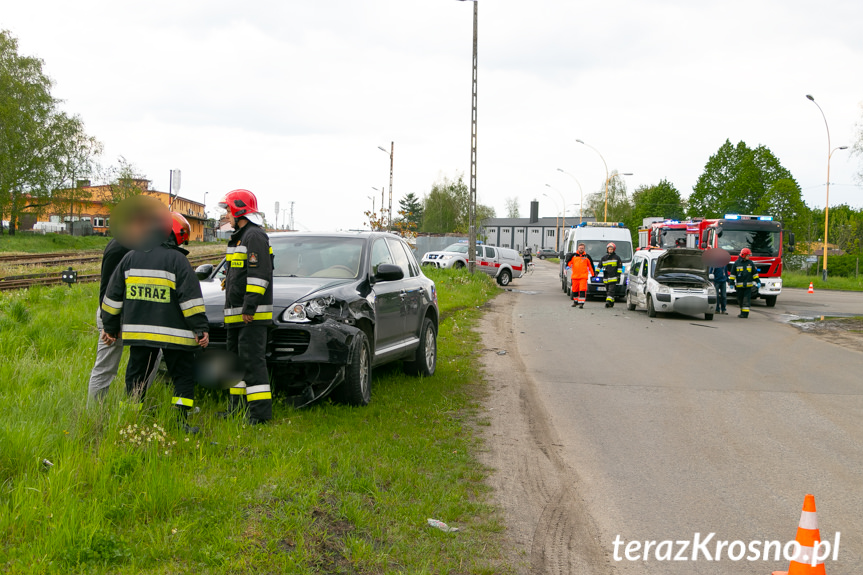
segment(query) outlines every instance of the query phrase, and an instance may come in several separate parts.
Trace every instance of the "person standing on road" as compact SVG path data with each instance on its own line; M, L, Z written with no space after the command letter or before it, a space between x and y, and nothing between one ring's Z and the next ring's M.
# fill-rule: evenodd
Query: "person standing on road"
M752 261L748 259L752 252L749 248L743 248L740 252L738 259L733 265L728 279L734 283L738 302L740 306L740 311L739 318L748 318L750 308L752 288L760 286L759 276L756 265Z
M592 261L586 253L584 244L579 244L577 250L568 263L571 269L572 289L572 294L573 302L571 307L578 307L582 310L586 301L588 281L594 274Z
M603 274L603 280L606 290L606 299L605 308L613 308L615 301L615 293L620 280L620 276L623 265L621 258L616 253L616 244L610 241L607 245L607 254L601 259L600 264Z
M238 189L230 192L218 203L221 208L227 210L234 230L227 247L227 270L224 288L226 292L224 318L227 331L227 350L238 355L245 379L230 389L228 410L224 416L240 413L246 404L248 422L253 425L269 421L272 417L272 397L266 361L268 327L272 325L273 297L272 287L273 269L273 254L267 234L261 227L263 220L258 210L256 196L248 190Z
M129 360L126 371L126 391L139 407L147 390L147 375L154 368L161 349L174 385L172 403L179 411L179 423L187 433L196 433L200 430L187 424L187 415L194 405L195 369L195 351L197 347L206 348L209 342L208 325L200 284L180 244L188 243L190 228L187 220L177 212L166 216L171 232L163 243L148 250L134 250L125 255L112 275L102 304L103 340L107 346L115 345L121 332L124 345L130 346Z
M710 267L709 272L712 276L712 280L715 288L717 300L716 303L715 313L726 315L727 299L727 292L728 270L726 266L722 266L718 267Z

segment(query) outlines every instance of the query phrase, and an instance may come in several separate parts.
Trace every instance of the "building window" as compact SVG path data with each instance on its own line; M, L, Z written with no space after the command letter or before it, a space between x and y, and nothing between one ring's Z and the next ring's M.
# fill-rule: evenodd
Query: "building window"
M105 227L106 225L105 219L100 217L94 217L93 224L94 227Z
M554 237L555 234L555 230L550 230L552 229L548 230L547 231L547 237Z

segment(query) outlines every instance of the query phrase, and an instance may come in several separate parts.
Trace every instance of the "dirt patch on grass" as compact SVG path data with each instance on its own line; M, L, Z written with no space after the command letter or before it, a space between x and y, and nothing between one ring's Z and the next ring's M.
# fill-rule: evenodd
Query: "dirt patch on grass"
M850 318L827 318L815 321L798 321L792 323L802 331L813 335L831 343L857 351L863 352L863 317L854 317Z

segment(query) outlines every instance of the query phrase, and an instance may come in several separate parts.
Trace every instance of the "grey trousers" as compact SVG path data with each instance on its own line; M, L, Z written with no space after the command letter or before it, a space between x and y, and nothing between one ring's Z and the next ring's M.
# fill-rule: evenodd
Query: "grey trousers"
M99 330L99 337L97 348L96 360L91 372L88 388L88 404L93 400L101 400L107 394L110 384L117 375L123 351L123 341L119 337L110 347L101 341L101 332L103 328L100 312L97 308L96 323ZM158 354L151 371L148 375L145 388L149 388L156 376L161 358L161 349Z

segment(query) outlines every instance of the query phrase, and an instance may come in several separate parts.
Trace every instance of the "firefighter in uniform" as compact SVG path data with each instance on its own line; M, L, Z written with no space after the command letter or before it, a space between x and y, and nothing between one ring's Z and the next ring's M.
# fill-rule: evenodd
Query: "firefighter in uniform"
M172 213L168 216L172 230L165 242L149 250L134 250L125 255L111 277L102 305L103 339L107 345L113 345L121 333L123 345L131 346L126 373L126 390L128 395L138 401L138 408L146 392L147 375L152 370L161 350L174 386L173 405L179 410L181 427L189 433L198 433L198 428L187 424L186 415L194 405L195 367L195 350L199 347L206 348L209 342L208 325L200 284L181 244L188 243L191 228L182 214Z
M573 307L578 307L583 309L587 294L589 278L594 274L592 259L585 253L585 244L578 244L578 250L572 257L568 263L571 269Z
M621 258L616 253L616 244L612 242L607 244L607 254L601 259L600 264L603 274L603 282L606 288L606 300L605 307L610 308L614 306L615 300L615 293L620 281L620 276L623 265Z
M249 424L264 423L272 418L272 398L266 359L268 327L272 325L273 311L273 254L267 234L260 226L263 222L257 207L256 197L248 190L239 189L229 192L219 203L220 208L227 210L235 230L230 239L227 249L227 272L224 287L226 292L224 318L227 334L227 349L238 356L244 372L244 379L230 390L228 411L226 415L235 414L247 407Z
M740 252L738 259L733 265L729 274L729 281L734 282L738 302L740 306L740 311L739 318L748 318L750 308L752 289L760 285L759 277L756 265L749 258L752 252L749 248L743 248Z

